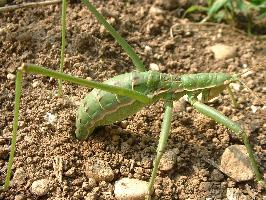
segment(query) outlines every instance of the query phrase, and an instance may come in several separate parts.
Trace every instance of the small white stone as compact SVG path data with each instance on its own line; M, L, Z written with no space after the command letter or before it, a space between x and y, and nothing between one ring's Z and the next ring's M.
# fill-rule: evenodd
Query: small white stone
M248 200L248 198L237 188L227 188L226 194L227 200Z
M36 181L35 181L32 183L31 190L32 193L38 196L41 196L46 195L49 190L49 180L45 179L41 179Z
M25 200L26 199L24 195L20 194L18 195L16 195L14 200Z
M7 79L10 80L15 80L16 76L14 74L8 73L7 75Z
M75 167L70 168L68 171L65 172L65 176L69 177L73 177L73 176L75 173Z
M158 65L154 63L150 63L150 66L149 67L151 70L158 71L160 70Z
M34 88L38 87L39 83L38 81L34 81L32 84L33 89Z
M232 145L228 147L227 147L221 157L221 163L220 167L223 172L227 175L232 178L237 182L246 181L250 180L254 178L254 175L252 169L247 152L246 147L243 145Z
M247 64L243 64L242 66L243 68L247 68L249 66Z
M55 122L56 120L56 115L52 114L54 113L47 112L45 116L45 118L49 124L51 124Z
M184 101L187 101L188 103L188 99L189 99L187 94L182 97Z
M256 112L258 109L259 108L253 105L251 105L251 109L253 113L257 113Z
M146 45L144 48L144 52L148 53L152 51L152 48L150 46Z
M215 59L219 60L220 59L226 59L234 57L236 54L236 50L237 48L235 47L222 44L216 44L212 46L211 45L210 49L214 54Z
M115 182L114 191L115 197L119 200L140 200L144 199L147 194L148 196L148 182L143 181L136 179L123 178L120 180Z
M236 83L231 83L230 85L232 86L235 91L240 91L240 84Z
M164 13L164 11L160 8L156 6L151 6L149 12L150 15L155 15L153 16L159 15Z

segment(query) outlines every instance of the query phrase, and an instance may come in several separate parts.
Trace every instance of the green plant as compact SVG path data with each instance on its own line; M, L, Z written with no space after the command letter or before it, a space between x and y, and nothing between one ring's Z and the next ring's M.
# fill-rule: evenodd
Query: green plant
M187 9L183 16L183 17L190 13L195 12L202 12L207 13L207 17L206 17L200 22L205 22L211 20L218 22L224 21L229 24L234 25L238 22L238 16L244 16L247 20L248 33L251 33L252 26L252 22L254 19L258 19L264 17L266 17L266 1L264 0L253 0L249 1L245 0L207 0L207 6L195 5L192 6Z

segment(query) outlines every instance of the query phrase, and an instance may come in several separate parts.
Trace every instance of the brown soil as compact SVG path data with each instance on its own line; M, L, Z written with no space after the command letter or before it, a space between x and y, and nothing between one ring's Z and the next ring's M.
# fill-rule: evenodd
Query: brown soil
M123 121L98 129L88 141L82 142L75 139L75 113L80 101L89 90L80 86L64 83L64 97L57 97L57 80L37 75L26 75L24 79L17 145L13 171L19 174L8 191L0 194L0 199L84 199L89 194L93 194L96 199L115 199L113 191L115 181L123 177L130 177L148 181L150 176L163 114L162 102L152 105ZM252 38L227 26L215 25L177 25L173 31L174 39L170 35L170 27L175 24L189 21L178 18L179 9L171 11L164 9L162 14L149 13L153 1L111 1L101 2L97 1L93 4L102 11L111 23L134 48L142 58L148 69L150 63L157 63L163 73L184 74L199 72L217 72L238 73L242 71L244 65L254 69L254 73L244 79L245 83L265 101L265 86L266 41ZM217 179L213 177L218 172L215 167L205 161L210 158L217 163L225 148L232 144L241 144L241 141L225 128L200 114L187 105L186 112L174 112L171 134L166 149L179 148L178 162L175 168L168 172L159 171L155 186L155 199L225 199L227 188L238 188L247 199L262 199L266 193L254 180L246 182L237 183L224 174ZM0 95L1 120L0 125L0 154L1 184L3 184L6 170L12 129L15 81L13 75L22 62L35 63L51 69L58 69L60 50L60 6L55 5L31 9L23 9L0 14ZM134 69L132 62L110 35L98 23L85 6L79 2L68 5L67 39L65 66L66 73L85 78L89 77L94 80L102 81L114 76ZM259 108L263 106L247 89L241 88L237 93L240 109L234 109L226 92L222 94L222 98L208 104L241 124L248 132L263 174L266 179L266 134L265 108L253 113L251 109L252 104ZM115 174L114 179L109 182L101 181L88 188L84 186L88 181L85 171L85 164L93 158L107 161ZM207 48L217 43L221 43L237 47L237 55L233 58L217 61ZM41 198L32 194L30 189L32 182L44 178L49 179L51 183L47 194ZM59 180L55 162L56 158L62 161L62 181ZM47 122L47 112L56 115L56 121L52 123ZM151 47L151 51L145 50L145 46Z

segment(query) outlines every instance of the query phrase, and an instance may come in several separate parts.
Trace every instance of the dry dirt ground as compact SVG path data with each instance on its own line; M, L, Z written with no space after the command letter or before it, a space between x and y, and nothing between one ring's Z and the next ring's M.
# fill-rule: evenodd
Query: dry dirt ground
M150 176L163 114L162 102L150 106L121 122L98 129L87 142L75 140L75 114L80 101L90 90L76 85L64 83L63 97L56 97L57 83L54 79L37 75L26 75L24 79L17 145L13 171L14 178L9 190L0 194L0 199L86 199L115 199L113 190L115 181L127 177L148 181ZM180 18L181 7L173 10L162 9L159 14L153 10L153 0L136 1L95 1L94 5L101 10L111 23L134 48L143 60L147 69L151 63L157 63L161 72L176 74L184 74L200 72L216 72L239 73L246 67L253 68L255 72L244 78L245 83L265 101L265 86L266 40L252 38L227 26L215 25L177 25L173 30L173 37L170 36L170 27L176 24L189 22ZM225 148L232 144L241 144L241 141L228 130L205 117L187 105L186 112L180 112L177 107L173 117L172 127L167 149L178 149L177 163L173 169L167 172L159 171L155 186L154 199L226 199L227 188L233 188L241 194L243 199L265 199L265 191L252 180L247 182L237 183L208 163L205 159L211 159L217 163ZM18 10L0 14L0 154L1 184L3 184L6 171L12 128L15 80L14 76L16 69L23 62L38 64L51 69L57 69L59 65L60 45L60 6L55 5L38 8ZM99 24L81 2L71 2L68 6L67 37L65 72L79 77L102 81L114 76L134 69L132 62L110 35ZM262 173L266 179L266 134L265 107L248 91L242 87L237 92L240 109L234 109L226 92L217 100L209 104L239 123L247 130L254 148ZM91 160L103 160L113 169L114 177L111 181L94 181L86 175L86 164ZM237 47L237 53L233 58L216 60L207 47L220 43ZM40 197L32 194L30 187L34 181L45 178L50 181L47 195ZM55 116L54 122L50 122L49 114ZM251 111L254 106L258 109L255 113ZM21 3L24 1L18 0L12 3Z

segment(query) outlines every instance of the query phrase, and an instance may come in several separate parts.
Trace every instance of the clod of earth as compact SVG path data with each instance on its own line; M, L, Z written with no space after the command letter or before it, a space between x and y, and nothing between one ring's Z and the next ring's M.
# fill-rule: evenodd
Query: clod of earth
M45 179L39 179L41 180L37 180L32 183L31 190L32 193L38 196L43 196L47 194L49 190L49 180Z

